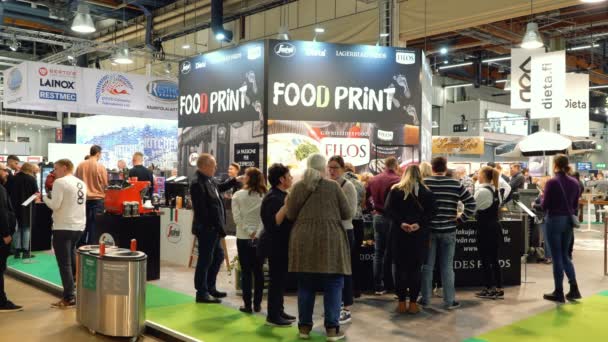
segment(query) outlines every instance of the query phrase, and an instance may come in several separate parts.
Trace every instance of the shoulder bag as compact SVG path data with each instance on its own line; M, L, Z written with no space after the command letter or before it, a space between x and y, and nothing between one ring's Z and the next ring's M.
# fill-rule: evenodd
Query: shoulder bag
M565 190L559 179L556 179L556 180L560 187L562 191L562 196L565 202L568 205L568 211L569 212L571 219L572 226L578 228L580 227L580 222L577 215L571 213L571 209L569 206L570 205L567 199Z

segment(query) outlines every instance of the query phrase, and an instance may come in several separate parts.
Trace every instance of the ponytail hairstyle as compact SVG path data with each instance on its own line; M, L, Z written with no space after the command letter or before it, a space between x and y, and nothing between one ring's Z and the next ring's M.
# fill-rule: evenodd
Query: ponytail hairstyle
M489 181L493 185L494 185L495 189L498 189L499 187L500 172L494 168L493 168L489 166L484 166L478 173L483 174L484 178L485 179Z
M571 169L569 165L569 162L568 157L562 154L559 154L554 157L553 167L554 165L554 172L561 172L567 175L570 173Z

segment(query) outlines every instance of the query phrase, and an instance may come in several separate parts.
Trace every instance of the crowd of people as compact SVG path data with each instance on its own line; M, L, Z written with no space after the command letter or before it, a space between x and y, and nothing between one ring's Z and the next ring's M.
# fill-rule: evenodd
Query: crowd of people
M231 192L231 219L235 222L243 301L240 310L245 313L261 312L264 283L263 265L268 260L269 274L266 323L272 327L290 327L297 319L300 339L308 339L312 329L316 291L323 291L325 324L328 341L336 341L345 337L339 326L351 322L354 298L358 296L353 275L356 271L355 230L362 230L364 214L371 215L375 238L373 272L374 294L385 295L385 270L392 269L398 313L416 314L431 304L434 283L441 282L444 309L451 310L461 307L456 295L453 263L458 225L474 218L477 231L478 250L484 276L484 288L475 295L480 298L501 299L505 296L499 259L503 239L499 219L499 207L510 200L512 195L532 181L517 163L510 168L510 178L503 177L500 164L490 163L471 176L461 170L450 171L445 157L401 168L396 158L386 158L384 171L376 175L357 175L354 168L337 155L327 159L319 154L310 155L302 179L294 184L289 168L280 164L270 165L267 176L256 168L249 168L239 177L240 168L235 163L227 180L218 184L215 178L217 163L212 155L203 153L198 157L196 178L190 184L193 212L192 232L198 239L198 259L194 279L197 303L219 303L228 294L217 289L217 278L225 254L221 245L227 220L224 192ZM66 308L74 306L75 249L82 244L92 244L95 236L95 214L102 211L108 172L100 163L101 147L93 146L87 159L76 168L67 158L54 163L54 181L47 185L48 194L39 200L53 210L53 244L64 290L63 298L53 307ZM570 175L567 157L560 155L554 157L554 176L543 185L537 204L545 214L544 234L553 260L554 291L545 295L544 299L559 302L581 298L572 261L571 250L581 188L579 181ZM19 159L11 155L6 166L0 164L0 271L4 272L11 244L15 258L31 257L28 249L30 222L20 203L39 191L34 176L37 166L26 163L19 166ZM289 272L297 276L298 318L286 312L284 301ZM129 176L145 180L152 175L142 166L143 154L135 153ZM3 280L0 276L0 311L16 311L22 308L6 298ZM570 284L570 291L564 295L563 281L565 273Z
M4 273L6 269L8 256L12 254L15 259L36 257L31 252L31 226L29 208L21 204L36 194L36 203L43 203L52 210L52 245L59 269L63 290L63 297L51 307L63 309L75 307L76 248L86 244L96 244L95 239L97 235L95 223L96 215L103 212L105 194L108 183L108 170L99 162L103 153L101 146L93 145L85 159L77 167L68 159L62 159L54 162L52 171L45 181L46 195L41 197L36 177L40 170L38 165L26 162L22 163L16 155L8 156L6 165L0 163L0 249L0 312L21 311L22 307L9 300L4 290ZM140 151L133 155L133 168L126 171L126 165L118 165L120 172L124 171L129 177L136 177L140 180L153 182L153 176L151 171L142 166L144 157Z
M355 295L353 282L354 262L354 227L362 228L364 212L372 215L375 243L375 256L373 265L374 291L377 296L386 294L384 270L392 268L398 302L396 312L416 314L431 304L434 283L440 279L445 310L453 310L461 307L456 297L453 263L458 225L474 218L476 222L479 257L482 262L484 286L475 296L488 299L503 299L505 295L499 258L503 239L498 209L531 180L518 164L510 167L510 178L502 176L501 165L490 163L470 177L460 170L453 173L448 170L446 158L441 157L402 169L395 158L385 159L385 169L377 175L360 175L339 156L328 158L315 153L307 159L307 168L301 180L294 184L289 169L282 164L272 164L268 170L269 190L264 176L258 168L249 168L238 178L236 173L220 184L215 182L216 163L213 155L201 154L198 160L197 178L190 187L195 215L193 233L199 238L199 259L195 275L196 301L200 303L219 303L227 294L216 289L216 279L224 256L219 241L225 234L226 213L221 194L242 183L242 188L232 196L232 214L237 227L237 246L242 279L243 305L240 310L246 313L261 312L263 277L262 267L267 258L269 266L269 285L266 324L277 327L290 327L297 318L286 313L283 300L288 272L297 275L298 323L300 339L310 338L316 291L322 291L324 299L324 322L328 342L345 338L340 326L351 321ZM554 253L555 290L543 297L548 300L561 302L580 298L573 265L566 249L572 238L572 229L580 191L577 180L569 176L567 156L556 156L554 167L555 177L548 181L539 205L546 213L547 241ZM565 296L562 283L565 272L570 282L570 292Z

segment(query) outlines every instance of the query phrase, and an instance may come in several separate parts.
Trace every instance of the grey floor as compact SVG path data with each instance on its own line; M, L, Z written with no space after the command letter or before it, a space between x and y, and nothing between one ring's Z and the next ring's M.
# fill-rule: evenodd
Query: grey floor
M461 309L451 312L440 310L441 298L433 298L433 307L416 316L395 314L396 302L391 294L380 297L365 295L355 301L353 308L353 322L344 327L349 341L434 341L443 342L458 341L484 333L551 309L556 306L542 299L542 294L553 290L552 269L550 265L532 264L528 266L527 282L519 287L506 288L505 301L493 301L481 300L474 297L474 289L458 290L457 298L463 305ZM578 280L583 296L589 296L604 290L608 290L608 277L603 277L603 235L598 232L576 232L577 243L574 258ZM193 282L193 270L164 264L162 269L161 280L157 281L158 285L194 295ZM237 308L242 304L240 297L235 293L234 276L227 273L224 264L217 287L230 293L224 304ZM318 296L315 311L315 330L322 331L323 317L322 297ZM297 298L293 295L286 297L286 312L297 315ZM600 224L592 227L597 230L604 229ZM231 248L230 257L235 255L235 249ZM522 280L524 275L522 266Z

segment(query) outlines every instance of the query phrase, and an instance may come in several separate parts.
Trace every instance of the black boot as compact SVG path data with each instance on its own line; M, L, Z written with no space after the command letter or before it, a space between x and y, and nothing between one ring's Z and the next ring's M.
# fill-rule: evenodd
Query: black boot
M565 298L563 292L553 291L555 292L553 292L549 294L544 294L543 298L546 300L562 303L565 303Z
M582 298L578 286L576 282L572 283L570 283L570 291L566 294L566 298L570 301L574 301Z

